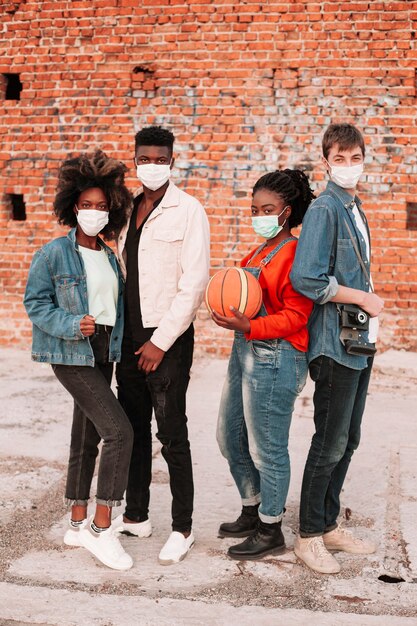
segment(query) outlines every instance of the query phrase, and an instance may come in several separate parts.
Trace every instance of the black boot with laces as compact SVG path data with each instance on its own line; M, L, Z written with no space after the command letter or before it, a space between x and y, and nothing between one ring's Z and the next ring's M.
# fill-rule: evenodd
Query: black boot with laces
M251 506L243 506L241 514L236 521L228 523L222 523L219 528L218 533L218 537L222 538L225 537L245 537L252 533L256 529L258 521L258 512L259 504Z
M269 524L267 524L258 519L258 524L256 530L251 533L242 543L230 547L227 554L230 557L237 560L256 560L268 555L275 555L282 554L285 550L285 542L281 527L281 522Z

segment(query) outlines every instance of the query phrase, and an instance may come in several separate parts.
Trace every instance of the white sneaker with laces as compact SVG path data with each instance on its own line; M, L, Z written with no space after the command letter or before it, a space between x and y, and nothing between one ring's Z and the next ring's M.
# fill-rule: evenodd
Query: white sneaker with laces
M170 535L167 541L160 552L158 560L161 565L168 565L178 563L184 559L194 544L195 540L192 530L187 539L181 532L173 531Z
M294 545L294 552L298 558L302 561L311 569L317 572L327 574L332 574L339 573L341 569L340 565L336 559L329 553L324 544L322 536L311 537L303 538L297 535Z
M80 547L81 545L80 541L79 536L80 529L86 525L87 521L86 519L82 521L82 524L77 527L71 526L71 520L69 520L69 527L64 535L63 541L66 545L74 547Z
M376 545L372 542L368 540L363 540L354 536L351 531L345 528L341 524L333 530L323 535L323 541L327 550L335 550L342 551L353 554L373 554L376 550Z
M150 519L145 520L147 521L136 523L128 523L124 522L123 517L123 513L113 520L111 525L115 532L122 533L128 535L132 535L141 538L146 538L152 535L152 527Z
M110 568L123 571L131 568L133 564L132 558L125 551L111 526L107 530L97 533L92 529L91 524L93 517L91 517L86 525L79 531L79 535L81 546L85 548L94 555L97 559Z

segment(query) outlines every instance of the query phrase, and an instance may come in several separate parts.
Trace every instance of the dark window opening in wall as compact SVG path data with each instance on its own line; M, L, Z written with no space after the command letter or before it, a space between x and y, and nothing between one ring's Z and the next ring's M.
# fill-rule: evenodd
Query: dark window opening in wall
M23 194L7 194L6 197L7 201L10 203L12 214L12 219L18 221L26 221L26 207Z
M408 202L406 205L407 217L406 228L409 230L417 230L417 202Z
M22 90L22 84L20 80L20 75L11 73L2 74L4 86L4 100L20 100L20 93Z
M146 66L135 66L132 71L132 80L131 84L132 92L132 96L140 98L147 98L155 95L157 89L154 69Z
M133 70L134 75L135 74L143 74L144 79L149 78L153 78L153 74L154 74L153 70L143 66L135 66Z

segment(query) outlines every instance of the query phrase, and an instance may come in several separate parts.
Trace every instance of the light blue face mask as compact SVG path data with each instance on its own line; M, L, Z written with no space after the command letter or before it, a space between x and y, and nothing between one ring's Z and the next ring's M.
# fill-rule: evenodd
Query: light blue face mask
M278 219L288 207L284 207L283 211L278 215L252 216L252 226L256 234L266 239L271 239L275 237L283 230L286 220L280 225Z

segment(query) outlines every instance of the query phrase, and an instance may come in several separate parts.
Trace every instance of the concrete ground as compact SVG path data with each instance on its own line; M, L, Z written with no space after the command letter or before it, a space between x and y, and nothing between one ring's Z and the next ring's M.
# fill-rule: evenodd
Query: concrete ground
M363 558L337 553L343 571L337 576L323 576L309 571L297 561L292 551L302 471L312 432L312 386L310 381L297 402L290 438L292 478L284 525L288 549L284 555L246 563L231 561L225 555L225 549L235 541L216 538L219 522L234 519L241 509L237 492L215 440L216 415L227 362L208 358L195 361L189 393L188 414L196 484L195 519L196 545L180 565L164 567L157 563L158 552L170 532L170 495L166 467L155 440L151 512L154 531L148 540L123 536L121 541L134 560L134 567L124 574L104 567L82 548L68 548L61 543L68 518L62 500L71 421L71 399L52 374L51 367L30 362L29 352L3 349L0 353L1 392L0 449L0 624L85 625L227 625L344 626L402 626L417 625L417 497L416 488L417 456L417 354L389 351L377 357L364 420L361 447L355 453L343 494L343 514L346 524L360 536L371 536L380 544L377 553Z

